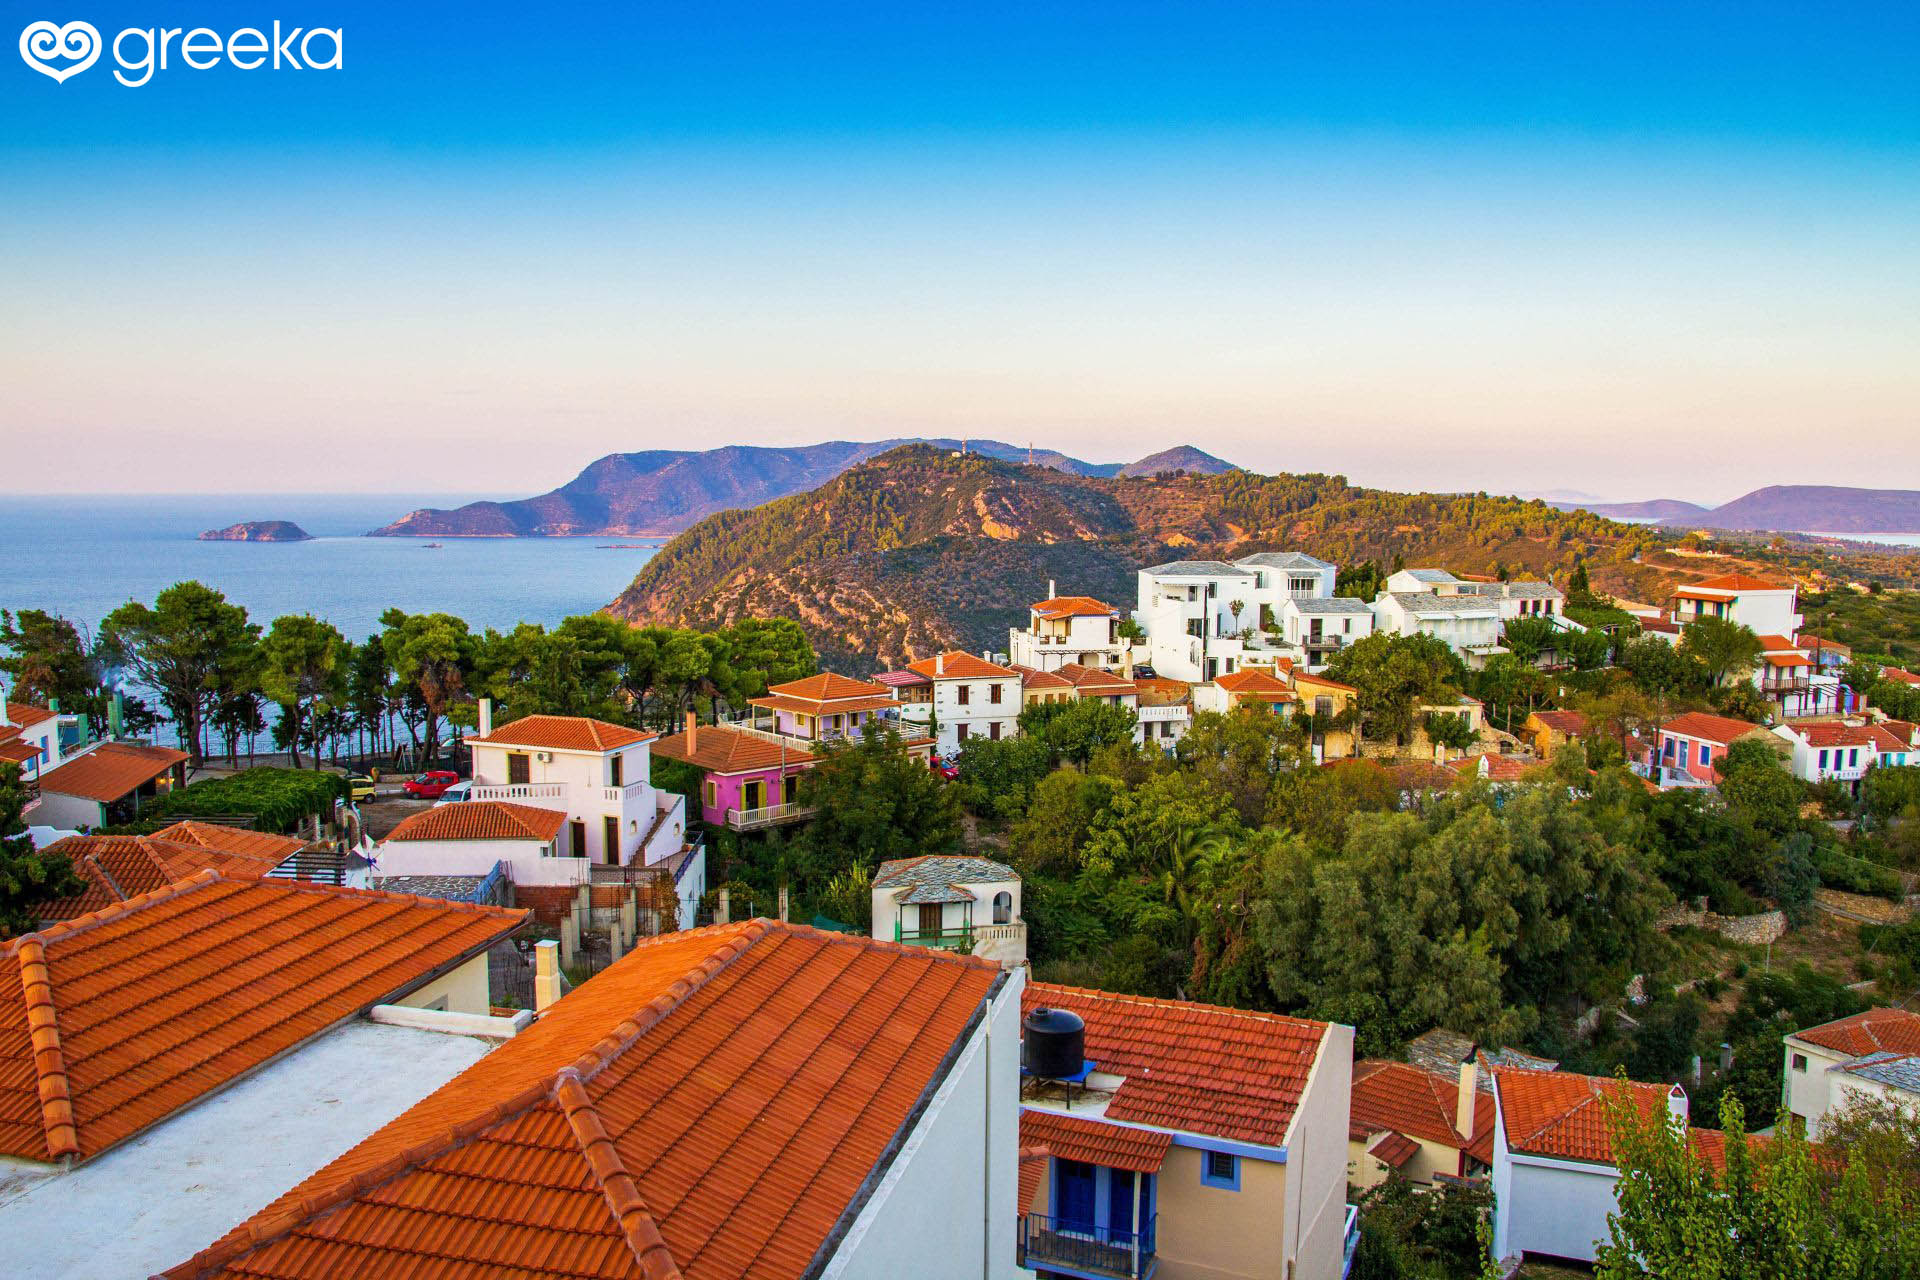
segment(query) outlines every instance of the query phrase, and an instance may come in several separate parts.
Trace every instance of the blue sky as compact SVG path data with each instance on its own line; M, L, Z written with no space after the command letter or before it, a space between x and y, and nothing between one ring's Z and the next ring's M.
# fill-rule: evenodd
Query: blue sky
M13 453L0 487L21 490L288 488L532 491L611 450L967 431L1114 459L1186 440L1259 469L1326 469L1390 487L1483 487L1722 499L1764 482L1920 484L1920 235L1920 5L634 5L542 16L501 4L398 6L319 0L277 13L283 22L345 30L342 71L165 70L137 90L114 83L110 57L59 85L7 54L0 83L0 230L13 286L0 294L0 423ZM81 2L66 10L9 4L6 48L29 20L83 18L99 28L269 25L271 7Z

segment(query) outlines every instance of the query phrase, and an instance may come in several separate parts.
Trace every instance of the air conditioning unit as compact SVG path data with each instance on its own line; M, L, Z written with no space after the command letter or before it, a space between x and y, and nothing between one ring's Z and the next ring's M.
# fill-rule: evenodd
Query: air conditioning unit
M537 761L544 764L552 762L552 755L550 752L542 751L536 753L535 757Z

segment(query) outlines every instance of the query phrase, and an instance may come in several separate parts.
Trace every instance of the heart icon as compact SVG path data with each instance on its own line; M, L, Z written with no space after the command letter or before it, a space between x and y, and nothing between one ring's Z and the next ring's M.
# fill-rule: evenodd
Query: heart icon
M101 52L101 38L96 28L85 21L74 21L61 26L45 20L32 23L23 30L19 43L21 57L32 68L62 82L93 65ZM72 60L72 64L60 69L46 61L55 57Z

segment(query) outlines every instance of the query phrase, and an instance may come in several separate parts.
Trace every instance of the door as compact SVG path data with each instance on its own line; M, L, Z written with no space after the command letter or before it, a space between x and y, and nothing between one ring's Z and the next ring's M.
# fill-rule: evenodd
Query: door
M568 856L579 857L585 857L587 850L586 824L582 821L575 820L570 823L570 847L568 851Z
M1133 1221L1135 1186L1135 1174L1130 1170L1109 1169L1108 1174L1108 1212L1107 1223L1109 1231L1123 1243L1133 1230Z
M923 904L918 907L918 932L922 935L938 935L942 928L943 907L938 904Z
M621 860L620 820L613 816L603 816L604 861L609 865L618 865Z
M1076 1161L1056 1159L1054 1192L1052 1203L1059 1230L1092 1234L1095 1224L1095 1170L1092 1165Z
M744 809L751 810L765 807L765 785L763 781L757 779L746 782L743 787L742 796L742 805Z
M524 754L514 753L507 756L508 772L508 784L513 785L524 785L530 783L530 757Z
M797 800L797 788L798 774L789 774L782 781L782 804L794 804Z

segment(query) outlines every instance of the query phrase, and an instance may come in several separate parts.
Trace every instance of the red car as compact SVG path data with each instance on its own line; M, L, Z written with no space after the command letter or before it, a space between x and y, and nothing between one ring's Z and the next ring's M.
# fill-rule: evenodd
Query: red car
M439 799L448 788L459 781L459 775L453 771L439 770L425 772L415 778L409 779L403 783L403 789L408 796L423 799Z
M959 775L957 765L943 761L936 757L929 758L929 767L937 775L947 781L956 781Z

